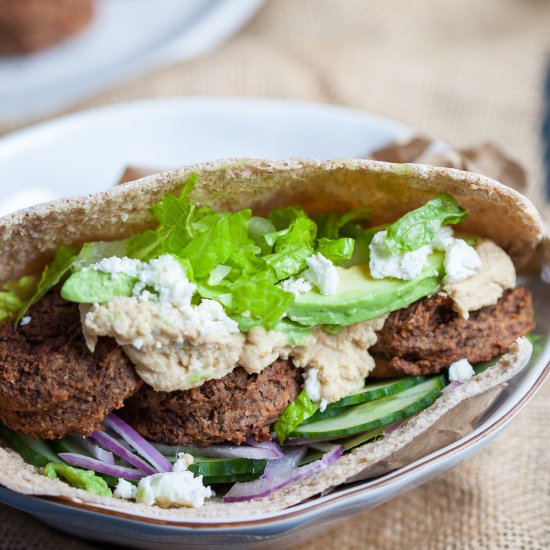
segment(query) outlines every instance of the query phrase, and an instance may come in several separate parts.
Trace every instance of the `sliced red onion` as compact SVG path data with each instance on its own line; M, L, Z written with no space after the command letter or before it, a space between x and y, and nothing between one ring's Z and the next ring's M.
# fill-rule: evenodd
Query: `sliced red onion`
M317 473L335 463L344 451L344 447L338 445L324 455L321 459L300 467L295 467L305 455L306 449L293 449L287 452L284 458L269 462L261 478L254 481L236 483L224 497L224 502L239 502L267 496L299 480Z
M255 441L252 437L248 437L246 441L249 446L254 447L258 449L263 449L270 452L273 455L270 457L266 456L265 458L277 459L282 458L285 456L279 444L273 441L267 441L259 443Z
M114 458L113 453L95 444L88 438L80 436L72 436L71 440L81 447L89 454L93 457L103 462L110 464L114 464Z
M323 452L325 453L331 451L334 447L334 443L318 442L320 443L314 443L310 445L311 448L317 451Z
M453 391L463 384L464 383L458 380L454 380L456 381L449 382L451 383L445 387L442 391L443 394L449 393Z
M385 428L383 432L383 435L388 435L405 423L408 419L404 418L406 419L401 419L390 425Z
M116 477L121 477L126 479L137 480L144 478L146 474L139 470L105 463L93 458L88 457L74 453L60 453L58 456L63 460L69 464L75 466Z
M97 441L101 445L102 445L130 464L134 466L146 474L151 475L158 472L153 467L131 451L110 435L103 431L98 430L90 436Z
M225 458L264 459L273 460L285 456L281 449L263 448L258 448L244 445L240 446L232 445L212 445L204 448L192 446L172 446L154 443L155 448L167 456L176 456L178 453L185 452L195 456L217 458Z
M159 472L168 472L172 471L172 465L166 458L130 426L114 414L109 414L103 422L104 425L115 432L131 446L138 454L144 458Z

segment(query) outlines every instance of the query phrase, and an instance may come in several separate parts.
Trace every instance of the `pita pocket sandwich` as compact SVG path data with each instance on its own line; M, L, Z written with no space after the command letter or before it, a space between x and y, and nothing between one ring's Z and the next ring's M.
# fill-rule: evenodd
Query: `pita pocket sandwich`
M451 169L360 160L320 162L312 160L269 161L240 159L206 163L148 177L93 195L43 204L0 219L0 279L4 284L0 299L0 484L22 493L60 497L162 518L223 517L283 509L346 482L366 479L407 464L471 432L504 384L527 364L533 347L527 337L535 327L530 290L516 284L516 275L538 263L544 230L537 210L524 196L486 177Z

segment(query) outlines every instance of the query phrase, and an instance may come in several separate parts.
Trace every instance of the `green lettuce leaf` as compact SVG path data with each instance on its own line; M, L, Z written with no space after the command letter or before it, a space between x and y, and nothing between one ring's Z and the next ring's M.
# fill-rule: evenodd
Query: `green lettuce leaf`
M84 244L74 262L73 269L78 270L98 262L105 258L116 256L117 257L123 257L127 255L128 241L130 240L126 239L125 240L111 241L100 241Z
M466 219L468 214L466 210L459 206L454 198L446 194L442 194L436 198L429 201L421 207L409 212L388 227L385 243L392 255L397 255L416 250L431 242L441 227L445 225L458 223Z
M59 477L63 478L70 485L77 488L83 489L89 492L97 494L101 496L112 497L112 493L105 480L98 476L92 471L76 468L65 464L50 462L44 468L43 475L51 479L55 479Z
M305 420L313 415L317 409L317 405L312 402L308 396L305 390L302 390L295 399L283 412L273 426L278 438L280 444L283 444L290 434Z
M278 233L272 233L264 236L264 238L277 237L274 241L274 252L263 257L264 262L274 271L278 282L304 270L306 266L306 260L313 252L317 231L316 225L301 209L293 208L275 209L270 215L276 226L281 227L281 224L290 221L288 228L279 229Z
M351 258L353 254L355 243L354 239L348 237L344 237L333 240L334 239L323 238L319 239L316 251L316 253L320 253L326 258L330 260L337 265Z
M192 174L185 182L181 193L178 197L167 193L161 201L150 208L150 212L159 223L157 230L148 230L131 238L128 243L127 254L131 257L146 260L165 254L171 253L177 255L191 240L195 234L192 224L192 219L195 212L195 205L188 197L197 182L197 174ZM205 210L200 210L201 217Z
M311 248L306 244L295 243L287 246L282 250L263 257L266 264L272 268L277 281L285 279L303 270L306 266L306 259L310 257L312 253Z
M276 232L276 228L271 221L265 218L255 216L250 219L248 230L248 235L258 247L262 247L266 245L266 241L265 236ZM270 253L274 245L274 241L269 248L265 250L261 249L263 253Z
M367 221L370 215L369 209L363 208L359 208L343 213L327 213L319 214L313 218L317 224L319 238L337 239L341 236L341 229L346 225L355 221Z
M307 218L307 216L302 208L297 206L290 207L278 208L271 210L268 217L275 227L277 231L286 229L298 219L303 218Z
M291 293L286 292L275 286L270 281L244 281L233 283L228 289L231 296L231 312L238 314L248 313L252 319L257 318L265 328L271 329L280 321L294 297Z
M62 245L58 249L52 263L44 269L35 290L30 298L24 301L18 312L16 319L16 324L18 324L29 308L39 300L52 288L60 282L73 266L79 251L77 247Z
M38 278L34 276L25 276L21 278L4 284L0 293L0 324L16 314L23 306L24 302L30 299L36 288Z

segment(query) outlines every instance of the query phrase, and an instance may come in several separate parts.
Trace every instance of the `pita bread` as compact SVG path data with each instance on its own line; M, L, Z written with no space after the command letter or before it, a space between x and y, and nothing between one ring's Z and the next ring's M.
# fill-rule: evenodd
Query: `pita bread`
M457 170L420 165L358 160L317 161L293 159L285 161L231 160L212 162L150 176L91 196L64 199L25 210L0 219L0 282L40 270L60 244L78 244L89 241L119 239L155 225L147 210L167 192L176 193L192 171L200 176L192 197L196 202L230 210L249 207L260 213L273 207L300 203L310 213L370 206L373 225L391 221L442 192L453 195L471 214L461 229L492 239L507 250L518 268L533 262L539 253L543 235L543 226L536 208L519 193L483 176ZM357 448L321 473L296 483L268 497L251 502L228 504L214 498L201 509L163 509L102 497L73 488L58 480L47 479L12 450L0 448L0 484L21 493L58 497L143 516L174 520L252 515L280 510L347 482L362 480L399 468L456 440L473 430L504 384L524 367L530 358L532 347L526 338L519 338L495 366L438 399L436 403L384 438Z

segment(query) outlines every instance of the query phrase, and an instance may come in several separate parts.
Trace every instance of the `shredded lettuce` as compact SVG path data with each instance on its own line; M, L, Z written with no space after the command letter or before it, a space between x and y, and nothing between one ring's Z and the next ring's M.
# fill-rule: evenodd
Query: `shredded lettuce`
M16 314L23 306L25 302L31 298L36 288L38 278L34 276L25 276L17 280L9 282L3 285L3 289L0 293L0 324Z
M387 227L387 235L384 242L393 256L416 250L431 242L441 227L445 225L458 223L466 219L468 214L466 210L459 206L454 198L446 194L442 194L436 198L429 201L421 207L409 212Z
M49 290L59 283L68 273L72 267L78 255L79 249L75 247L62 245L58 249L52 263L45 268L32 295L26 299L18 310L16 318L16 325L20 322L30 307L40 300Z
M355 243L354 239L347 237L335 239L323 238L319 239L316 253L321 253L326 258L338 265L347 260L351 259L354 249Z
M312 402L305 390L302 390L295 399L283 412L273 426L279 441L282 444L295 429L299 425L305 420L313 415L317 409L317 405Z
M369 219L370 213L369 209L363 208L359 208L343 213L325 213L315 216L314 219L317 224L319 237L335 240L342 236L342 228L352 222L362 221L365 222Z
M97 494L101 496L112 497L112 493L105 480L98 476L92 471L76 468L65 464L50 462L44 468L43 475L51 479L62 478L72 486L78 488L83 489L89 492Z

